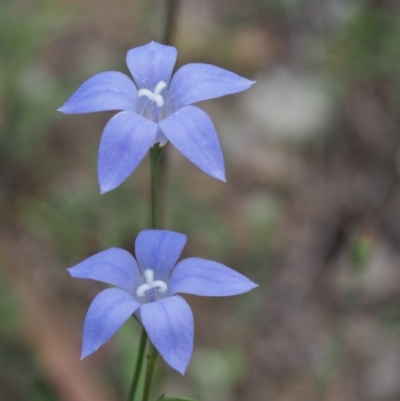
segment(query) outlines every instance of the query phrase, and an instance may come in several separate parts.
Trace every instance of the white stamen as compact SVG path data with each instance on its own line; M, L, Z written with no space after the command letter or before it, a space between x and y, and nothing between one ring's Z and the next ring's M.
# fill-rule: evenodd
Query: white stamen
M159 280L154 281L154 271L150 269L146 269L144 273L146 283L139 286L136 291L137 295L137 296L142 297L146 294L146 292L154 288L158 288L158 290L162 293L166 292L168 288L167 284L163 281Z
M152 284L154 280L154 274L153 270L149 269L145 270L144 274L146 281L147 284Z
M154 93L155 94L157 95L161 93L161 92L167 85L164 81L160 81L160 83L159 81L155 88Z
M162 95L160 94L161 92L167 85L164 81L159 81L161 82L158 82L153 92L148 89L141 89L137 92L139 97L146 96L152 101L156 103L158 107L162 107L164 104L164 99Z
M147 291L151 288L146 284L144 284L138 287L136 292L137 294L137 296L142 297L145 295L146 291Z
M168 287L166 283L164 281L160 280L157 280L153 282L153 287L158 287L159 291L163 293L167 291Z

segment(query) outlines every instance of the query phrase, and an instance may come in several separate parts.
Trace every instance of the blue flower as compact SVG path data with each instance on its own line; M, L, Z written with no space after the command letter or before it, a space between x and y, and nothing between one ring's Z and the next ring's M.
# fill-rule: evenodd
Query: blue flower
M244 293L258 286L244 276L217 262L198 258L185 259L176 264L186 242L186 236L179 233L162 230L146 230L139 233L135 243L136 260L129 252L118 248L112 248L99 253L68 269L72 278L91 279L114 285L118 287L104 290L97 295L90 306L85 320L83 333L82 358L90 355L111 338L127 319L134 313L142 323L151 341L168 364L183 374L188 366L193 348L194 325L192 312L186 301L176 293L184 293L205 296L228 296Z
M131 174L154 144L159 143L162 147L168 140L185 156L204 172L225 182L225 173L223 157L217 135L212 122L206 113L192 104L198 102L246 90L255 83L231 72L212 65L196 63L184 65L171 77L177 56L177 50L173 47L152 42L146 45L128 50L126 61L135 83L127 75L115 71L99 73L86 81L82 85L59 110L66 114L76 114L109 110L121 110L106 125L101 139L98 162L98 177L102 194L117 187Z

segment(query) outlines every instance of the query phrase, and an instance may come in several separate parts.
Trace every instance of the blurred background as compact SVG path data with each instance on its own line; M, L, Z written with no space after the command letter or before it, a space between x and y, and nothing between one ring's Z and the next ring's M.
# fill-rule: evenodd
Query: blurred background
M227 185L209 178L169 146L163 168L163 226L189 235L183 256L199 256L225 263L260 284L259 288L244 296L221 299L187 297L195 314L195 351L185 378L159 362L157 394L193 396L203 401L400 401L400 89L400 5L398 0L185 0L180 3L174 42L179 51L178 66L190 62L212 63L258 81L248 92L200 104L214 120L226 159ZM65 269L101 250L115 245L132 251L137 232L149 226L149 164L147 159L119 189L100 196L97 181L97 152L102 129L113 113L67 116L55 112L84 80L96 73L113 69L128 73L125 61L126 50L161 38L165 17L165 0L0 0L0 401L123 401L132 373L140 329L132 318L115 337L90 358L79 362L83 318L92 299L104 286L98 283L71 279Z

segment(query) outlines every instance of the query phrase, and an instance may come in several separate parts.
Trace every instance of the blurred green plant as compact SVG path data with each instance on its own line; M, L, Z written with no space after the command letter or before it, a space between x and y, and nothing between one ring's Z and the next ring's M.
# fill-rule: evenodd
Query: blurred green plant
M0 109L3 117L0 121L1 134L0 139L0 170L8 173L0 175L0 197L7 197L9 210L15 194L22 189L32 189L33 183L43 182L58 170L52 168L58 161L48 157L51 152L49 141L46 141L50 128L56 119L55 102L62 97L63 88L57 81L40 57L50 34L59 29L68 21L68 8L60 2L42 1L28 3L2 0L0 4L0 77ZM46 159L49 163L37 163Z
M400 49L398 45L398 39L400 35L400 22L397 15L383 10L374 5L366 4L358 9L348 21L346 20L333 44L334 49L330 57L336 70L342 77L345 81L352 80L365 82L372 79L392 77L400 71Z
M363 276L366 271L374 245L372 236L369 232L365 232L356 237L350 245L349 256L350 261L348 270L349 276L349 281L348 288L341 301L341 310L335 327L333 333L330 346L327 351L326 357L322 367L317 375L315 385L316 391L315 401L322 401L326 399L329 387L333 382L339 372L346 355L347 344L346 337L348 327L360 301L362 292L362 280Z

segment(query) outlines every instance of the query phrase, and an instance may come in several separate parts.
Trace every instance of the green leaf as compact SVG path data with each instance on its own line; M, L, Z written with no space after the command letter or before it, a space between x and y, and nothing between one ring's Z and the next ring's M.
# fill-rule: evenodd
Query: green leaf
M158 397L156 401L164 401L165 399L165 393L163 393L159 398Z

